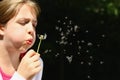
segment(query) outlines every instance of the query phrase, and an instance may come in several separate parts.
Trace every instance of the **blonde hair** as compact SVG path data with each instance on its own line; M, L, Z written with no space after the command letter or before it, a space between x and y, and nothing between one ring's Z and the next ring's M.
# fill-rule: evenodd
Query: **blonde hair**
M41 10L39 4L38 6L37 2L34 1L36 0L3 0L1 1L0 2L0 24L6 24L9 20L15 16L23 4L27 4L28 5L32 8L34 9L32 10L34 10L37 17L39 16Z

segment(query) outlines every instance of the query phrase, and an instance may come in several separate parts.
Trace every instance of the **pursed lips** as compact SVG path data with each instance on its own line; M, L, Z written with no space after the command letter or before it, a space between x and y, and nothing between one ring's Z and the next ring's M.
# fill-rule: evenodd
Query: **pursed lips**
M33 39L28 39L27 41L26 39L26 44L31 45L33 43Z

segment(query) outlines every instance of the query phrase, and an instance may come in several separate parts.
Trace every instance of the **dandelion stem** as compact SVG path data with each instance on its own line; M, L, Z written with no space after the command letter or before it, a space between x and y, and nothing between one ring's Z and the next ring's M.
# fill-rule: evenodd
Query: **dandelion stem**
M37 49L37 53L39 53L40 46L42 41L42 39L40 39Z

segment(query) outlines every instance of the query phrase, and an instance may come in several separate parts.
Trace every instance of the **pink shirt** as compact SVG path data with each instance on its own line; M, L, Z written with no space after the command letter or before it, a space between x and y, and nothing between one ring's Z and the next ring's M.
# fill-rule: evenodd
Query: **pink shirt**
M0 72L3 79L4 80L10 80L12 76L7 74L3 72L1 68L0 67Z

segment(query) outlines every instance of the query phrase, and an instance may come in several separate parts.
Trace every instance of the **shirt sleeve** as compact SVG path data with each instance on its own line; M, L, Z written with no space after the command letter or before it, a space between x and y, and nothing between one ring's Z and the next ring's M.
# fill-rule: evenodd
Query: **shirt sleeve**
M40 57L41 67L41 69L39 73L35 75L33 79L31 80L42 80L43 70L43 61Z
M21 75L16 72L15 72L10 80L25 80L25 78L21 76Z

